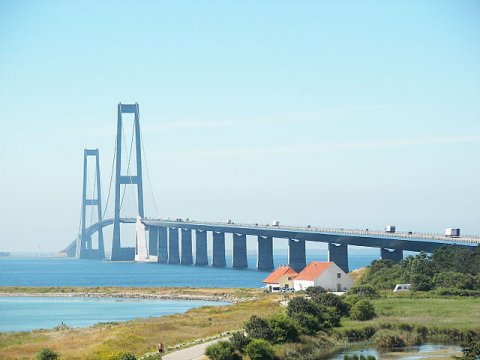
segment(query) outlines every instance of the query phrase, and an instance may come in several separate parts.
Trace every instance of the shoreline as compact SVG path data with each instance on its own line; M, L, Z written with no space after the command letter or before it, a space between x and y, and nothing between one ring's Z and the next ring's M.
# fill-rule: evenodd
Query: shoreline
M153 300L190 300L222 302L228 302L233 303L250 300L245 298L239 298L229 295L216 296L200 295L165 294L128 293L103 293L81 292L52 292L46 293L0 292L0 297L62 297L69 298L73 297L88 298L119 298L130 299Z
M243 289L230 288L226 289L220 288L197 288L181 287L159 288L149 288L137 287L139 288L111 287L94 288L88 287L63 287L0 287L0 297L59 297L70 298L74 297L85 298L115 298L128 299L151 300L173 300L227 302L232 304L242 302L255 300L262 291L247 288Z

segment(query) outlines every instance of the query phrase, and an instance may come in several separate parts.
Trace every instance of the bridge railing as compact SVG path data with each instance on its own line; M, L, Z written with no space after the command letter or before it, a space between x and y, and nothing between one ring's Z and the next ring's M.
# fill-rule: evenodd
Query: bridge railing
M458 237L448 237L441 234L429 233L405 232L388 232L381 230L359 229L329 228L325 228L309 226L292 226L265 224L256 223L252 224L248 223L218 222L196 221L192 219L173 220L171 219L159 219L159 220L171 222L178 222L178 224L186 223L197 224L199 223L208 225L234 227L278 229L279 230L301 231L303 232L308 231L339 235L356 235L386 237L412 239L437 240L451 242L453 243L458 242L480 244L480 236L474 235L466 235Z

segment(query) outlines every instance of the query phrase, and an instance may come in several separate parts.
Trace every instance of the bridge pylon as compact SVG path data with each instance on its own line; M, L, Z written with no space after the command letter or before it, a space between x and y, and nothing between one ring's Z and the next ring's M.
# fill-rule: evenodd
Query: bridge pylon
M81 232L77 244L77 249L76 254L77 258L90 259L102 259L105 257L103 232L101 227L98 231L98 249L93 249L91 236L86 233L86 221L87 207L90 206L97 207L97 220L98 222L102 221L102 209L101 196L100 177L99 154L99 149L84 149L83 189L82 196L81 228ZM95 179L93 197L89 198L87 194L88 164L88 157L93 157L95 161Z
M143 190L142 174L141 143L139 117L139 107L137 103L133 104L126 104L118 103L118 110L117 131L116 142L116 149L115 154L116 158L115 187L115 203L111 260L114 261L133 261L135 258L135 247L122 247L120 239L120 213L123 197L121 194L121 189L122 185L127 186L129 185L137 187L137 216L144 219ZM135 155L136 163L136 175L123 174L122 169L122 154L123 132L123 114L134 114Z

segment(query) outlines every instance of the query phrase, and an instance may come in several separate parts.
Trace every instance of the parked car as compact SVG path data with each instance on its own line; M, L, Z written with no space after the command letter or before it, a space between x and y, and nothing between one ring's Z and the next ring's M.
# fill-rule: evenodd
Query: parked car
M394 289L393 292L408 291L410 291L411 285L412 284L397 284Z

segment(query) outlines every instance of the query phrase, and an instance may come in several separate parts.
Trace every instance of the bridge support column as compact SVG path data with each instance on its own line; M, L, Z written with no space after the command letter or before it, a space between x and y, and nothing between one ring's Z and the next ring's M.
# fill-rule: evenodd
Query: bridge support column
M168 231L166 227L159 227L158 230L158 255L157 262L160 263L164 264L168 263Z
M270 270L274 268L273 255L273 238L270 236L262 237L264 236L258 236L258 242L257 265L258 270Z
M178 228L174 228L170 227L168 229L168 234L169 240L168 242L169 246L168 263L171 264L179 264L180 262L179 251L178 232Z
M208 265L207 244L207 232L203 230L195 230L196 238L196 256L195 265Z
M306 259L305 240L288 239L289 249L288 247L288 252L289 266L293 268L295 271L299 272L306 267Z
M225 249L225 233L221 232L215 232L214 230L213 235L213 261L212 265L215 266L226 266Z
M336 265L340 267L343 271L347 273L349 272L348 259L348 252L347 248L348 248L347 244L343 244L329 243L328 246L329 253L328 257L328 261L334 262Z
M402 259L403 261L403 250L395 249L393 249L381 248L381 259L386 260L391 260L396 263L401 261Z
M149 240L148 255L157 256L158 254L158 227L149 227L148 231L149 233Z
M246 235L241 234L233 233L233 261L232 266L235 268L248 268L247 256Z
M181 232L181 264L188 265L189 265L193 264L192 251L192 233L190 229L183 229L182 227Z

